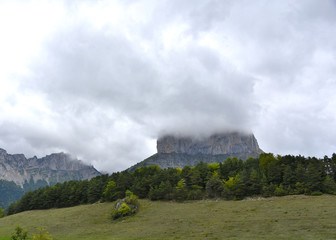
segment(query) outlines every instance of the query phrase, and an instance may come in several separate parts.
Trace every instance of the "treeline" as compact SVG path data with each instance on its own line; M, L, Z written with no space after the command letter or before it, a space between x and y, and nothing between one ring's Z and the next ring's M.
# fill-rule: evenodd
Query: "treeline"
M242 199L247 196L261 196L265 197L298 194L319 195L323 193L336 194L336 153L330 158L326 156L322 159L299 156L275 156L270 153L262 153L258 159L251 158L245 161L234 158L230 158L222 163L214 163L206 164L201 162L194 167L185 166L183 169L175 168L162 169L156 166L139 168L133 173L126 171L96 177L90 180L78 181L71 181L41 188L37 190L28 192L18 201L10 205L7 211L8 215L28 210L66 207L89 203L94 203L98 201L112 201L126 197L125 193L128 189L141 198L148 198L152 200L195 200L207 198Z
M4 208L4 209L8 207L12 201L13 202L16 201L23 196L24 192L24 190L20 187L16 185L13 181L0 180L0 207Z

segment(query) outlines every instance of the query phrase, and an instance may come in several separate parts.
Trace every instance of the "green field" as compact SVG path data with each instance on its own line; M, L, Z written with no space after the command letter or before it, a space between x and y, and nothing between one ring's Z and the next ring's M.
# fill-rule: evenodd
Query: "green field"
M336 196L325 195L316 197L300 195L263 199L253 199L241 201L212 201L208 200L179 203L173 202L154 202L146 200L140 200L141 208L137 215L113 222L109 217L113 203L107 203L88 205L62 209L42 210L26 212L0 219L0 240L8 240L16 225L20 225L31 233L36 232L36 228L42 227L47 228L54 238L59 240L76 239L80 240L91 239L163 239L336 239Z

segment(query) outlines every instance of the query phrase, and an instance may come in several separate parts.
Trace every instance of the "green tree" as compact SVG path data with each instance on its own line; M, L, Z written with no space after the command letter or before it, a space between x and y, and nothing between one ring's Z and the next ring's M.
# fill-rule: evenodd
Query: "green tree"
M295 173L289 165L287 165L287 167L286 165L284 169L283 180L283 184L286 186L295 187L296 182L296 178Z
M4 211L0 205L0 217L1 219L4 215Z
M187 199L187 193L188 195L186 184L184 179L182 179L177 183L175 194L175 199L179 201L183 201L183 200Z
M272 183L276 185L280 184L282 180L281 177L281 168L278 162L272 162L268 165L267 174L267 178L270 184L271 183Z
M242 160L240 160L235 157L231 158L226 159L226 160L224 163L220 164L219 173L222 179L226 180L230 177L234 177L235 176L242 170L244 165Z
M323 178L320 164L317 162L310 162L307 169L307 181L306 179L307 192L308 194L312 194L314 192L320 192L322 191L323 183Z
M208 169L207 164L203 162L200 162L196 165L195 170L196 172L197 170L200 174L201 181L200 186L203 186L201 187L205 188L206 183L208 179L207 176L208 178ZM196 185L198 185L197 183ZM221 163L220 164L221 166ZM194 185L194 182L193 183Z
M202 180L200 171L196 169L195 168L192 172L191 177L190 175L191 185L195 185L202 186L203 182Z
M272 153L262 153L261 155L260 153L259 160L259 167L265 171L267 174L268 168L269 170L270 165L276 163L278 161L274 156Z
M305 193L306 190L305 185L304 183L298 182L295 184L295 190L292 192L295 194L301 194Z
M333 178L329 175L327 175L323 183L323 192L331 194L336 194L336 184Z
M109 181L103 193L104 199L107 201L112 201L116 200L119 194L116 183L114 182L116 181Z
M183 178L187 187L189 187L193 184L192 181L193 170L192 169L190 166L186 166L182 168L181 178Z
M150 188L151 179L146 177L142 177L141 179L140 177L135 179L135 182L131 188L132 191L141 198L146 198L148 195Z
M203 187L196 185L192 185L190 190L188 192L188 200L198 200L202 199L204 194L203 193Z
M208 166L209 171L213 173L214 172L220 169L220 164L218 163L209 163Z
M159 187L156 186L151 188L148 195L151 200L160 200L164 199L167 200L171 200L173 196L172 197L173 192L173 188L169 181L162 181L159 186Z
M245 189L244 185L241 179L239 174L238 173L235 177L231 177L226 181L224 182L223 191L222 193L224 198L229 199L239 200L242 199L245 195Z
M300 163L298 163L295 171L296 178L297 182L299 182L304 183L306 180L306 171L302 164Z
M257 171L255 170L253 170L250 176L250 184L251 184L249 188L249 191L251 195L256 195L260 194L262 186L261 184L259 175Z
M91 179L89 182L88 189L87 194L88 192L88 202L90 203L94 203L98 201L103 198L103 193L105 190L106 186L108 182L108 175L106 174L107 175L102 175ZM125 191L121 191L124 193L126 190L125 188Z
M261 191L263 197L269 197L274 196L274 192L275 192L277 186L274 184L273 183L269 184L263 185L262 189L262 193Z
M207 181L206 186L206 192L208 197L213 198L221 197L221 196L223 189L223 181L219 178L218 174L215 174Z

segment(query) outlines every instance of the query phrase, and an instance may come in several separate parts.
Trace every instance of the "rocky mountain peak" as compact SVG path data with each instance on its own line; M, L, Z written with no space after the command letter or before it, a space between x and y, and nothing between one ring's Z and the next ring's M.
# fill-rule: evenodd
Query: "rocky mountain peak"
M249 158L257 158L263 151L260 149L257 141L253 134L247 134L235 132L229 133L220 133L212 135L208 137L201 138L185 137L179 137L172 135L167 135L158 139L157 144L157 153L131 167L128 170L132 172L141 167L156 165L162 168L177 167L183 168L185 166L196 166L199 162L214 163L224 162L226 159L235 157L242 160L246 160Z
M160 138L157 142L157 149L158 153L181 153L193 155L199 154L214 155L228 154L251 153L261 153L262 151L259 147L258 143L256 139L253 134L244 134L236 132L230 133L215 134L210 136L206 138L200 139L189 137L176 137L171 135Z
M1 148L0 149L0 155L8 154L7 153L7 151Z
M0 178L8 181L12 181L21 186L26 182L31 182L32 179L35 183L40 180L50 184L72 180L76 180L89 179L101 174L93 167L86 164L79 160L73 158L69 155L64 153L54 153L41 158L33 157L28 159L22 154L9 154L4 150L0 148Z

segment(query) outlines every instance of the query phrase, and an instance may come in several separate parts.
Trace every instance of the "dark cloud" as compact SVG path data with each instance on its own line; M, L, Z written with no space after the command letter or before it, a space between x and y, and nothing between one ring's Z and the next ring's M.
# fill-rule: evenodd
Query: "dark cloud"
M155 152L155 139L165 133L200 136L231 130L254 131L263 150L284 154L288 153L318 155L331 153L335 147L333 140L336 136L334 132L336 99L332 94L336 86L335 77L335 7L334 1L294 3L290 1L272 2L266 1L176 1L146 1L108 2L75 1L70 4L64 1L62 14L53 30L41 42L39 51L29 63L25 74L17 73L15 86L7 82L7 88L12 87L14 91L0 101L5 104L0 109L4 114L0 119L0 145L14 152L25 152L29 154L44 154L59 150L69 152L95 165L98 169L111 171L124 169Z

